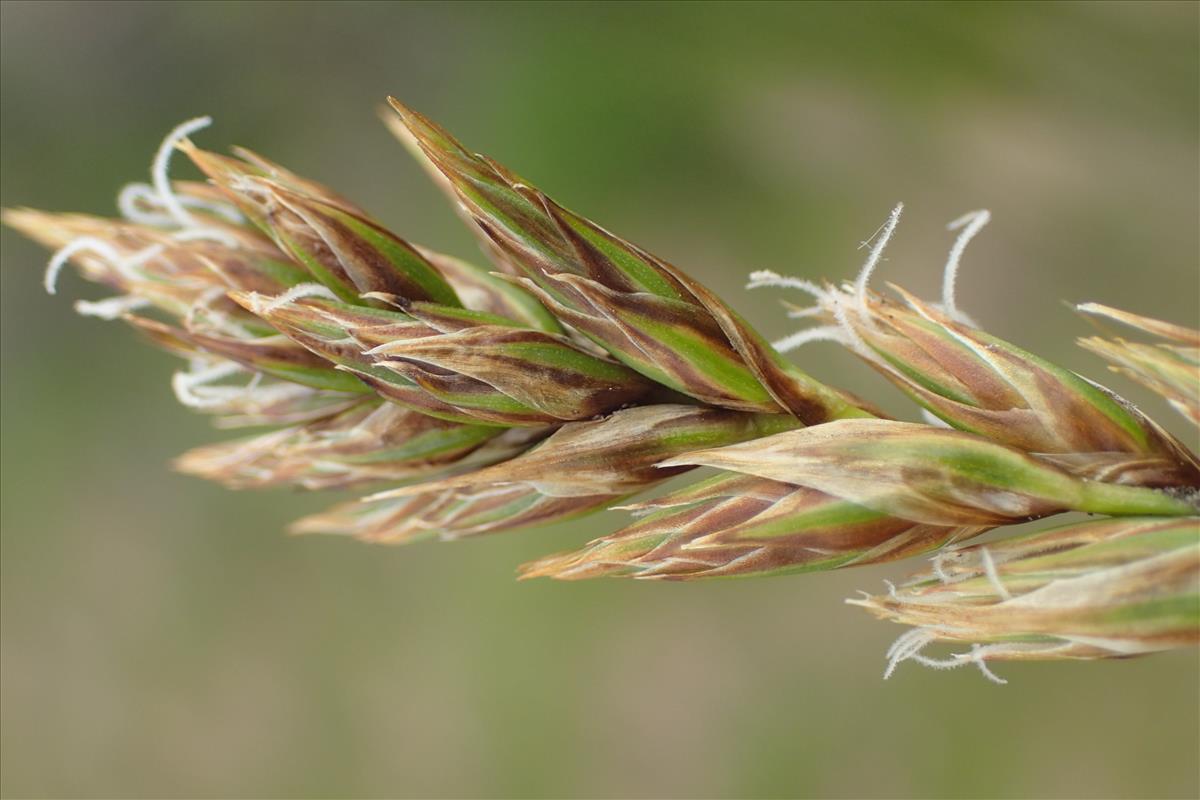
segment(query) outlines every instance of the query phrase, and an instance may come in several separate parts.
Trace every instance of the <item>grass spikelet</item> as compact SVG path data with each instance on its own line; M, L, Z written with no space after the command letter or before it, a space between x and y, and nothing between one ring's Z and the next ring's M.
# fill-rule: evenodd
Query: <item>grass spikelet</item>
M1161 519L1152 517L1087 521L991 543L950 550L936 557L934 571L918 574L891 592L847 600L882 618L914 626L909 639L920 644L918 648L895 647L890 654L889 671L904 659L941 668L985 661L1087 659L1136 655L1198 643L1200 632L1200 518ZM919 655L920 647L933 642L970 643L973 649L940 661Z
M623 503L634 518L618 531L524 565L520 577L682 580L809 573L933 553L932 569L883 594L852 601L910 628L888 652L887 676L906 660L942 669L972 664L999 683L988 664L1001 659L1121 658L1198 641L1200 463L1190 449L1144 414L1099 384L982 331L956 302L957 272L968 243L991 219L987 211L970 212L949 226L959 232L945 265L941 304L924 302L899 288L885 297L869 285L899 224L901 204L870 240L866 262L855 280L838 285L758 271L750 286L801 290L815 300L789 314L816 324L771 346L726 302L681 269L556 203L508 168L470 151L433 122L393 100L386 122L451 200L492 261L491 269L434 251L397 234L340 193L242 147L227 156L201 149L188 139L211 121L202 117L172 129L154 156L150 183L130 183L117 196L120 219L13 208L2 221L53 251L43 282L55 294L68 266L109 295L75 303L80 314L126 322L152 344L183 360L170 385L179 401L224 428L268 426L249 436L193 449L175 462L181 471L235 488L374 488L374 493L297 521L291 530L382 543L464 538L569 520ZM1156 339L1146 344L1096 336L1080 342L1194 420L1200 420L1200 332L1091 303L1078 308ZM812 340L839 342L905 392L933 425L885 419L869 402L815 379L781 355ZM965 547L978 534L1066 511L1084 511L1108 518ZM720 472L649 500L636 495L702 465ZM171 180L168 171L174 151L185 153L208 181ZM941 643L970 645L946 657L929 656L924 648Z
M1109 362L1111 371L1124 375L1161 396L1174 408L1195 425L1200 426L1200 331L1093 303L1077 305L1079 312L1120 322L1138 331L1165 341L1150 343L1131 342L1119 337L1108 339L1100 337L1080 338L1078 344Z

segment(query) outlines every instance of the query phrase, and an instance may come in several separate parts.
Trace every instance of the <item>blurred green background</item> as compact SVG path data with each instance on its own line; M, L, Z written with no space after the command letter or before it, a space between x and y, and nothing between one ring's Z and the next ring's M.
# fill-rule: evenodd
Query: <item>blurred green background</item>
M872 620L840 600L918 565L894 565L833 574L687 585L619 582L516 584L512 569L523 560L580 543L622 522L618 512L528 533L392 549L281 533L288 521L340 497L233 493L170 472L171 456L221 435L174 403L167 381L175 362L144 347L122 326L74 316L69 301L101 292L67 275L54 299L40 289L45 253L3 232L2 787L5 796L463 796L1196 797L1200 792L1200 663L1194 650L1120 663L1000 665L1009 687L992 686L973 670L939 674L906 664L885 684L883 651L901 629ZM791 330L774 296L740 289L753 268L838 279L858 269L865 240L899 199L908 209L878 276L932 296L951 238L943 225L971 208L990 207L995 220L967 252L959 302L992 331L1095 377L1105 369L1072 341L1089 330L1061 301L1093 299L1195 325L1198 315L1198 4L364 4L5 2L0 7L3 204L110 213L118 186L144 177L161 135L180 120L210 112L218 123L197 140L208 148L241 142L344 192L408 237L463 256L476 251L445 203L375 118L375 106L391 92L583 213L692 271L775 337ZM882 382L831 345L816 344L795 355L815 374L912 414ZM1113 377L1115 387L1194 441L1159 401Z

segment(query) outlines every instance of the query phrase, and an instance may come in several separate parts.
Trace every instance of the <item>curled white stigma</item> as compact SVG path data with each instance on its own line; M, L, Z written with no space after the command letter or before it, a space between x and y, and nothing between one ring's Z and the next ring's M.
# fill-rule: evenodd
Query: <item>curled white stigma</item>
M945 550L938 551L930 560L932 572L943 584L949 584L955 582L945 571L943 563L945 556Z
M227 296L227 290L220 286L214 286L203 292L189 307L184 320L184 325L186 329L207 330L241 339L252 339L257 337L226 313L213 305L214 302Z
M870 246L868 257L852 284L846 284L841 287L823 287L810 280L782 275L766 270L752 272L746 289L767 287L797 289L811 295L818 300L816 305L804 308L790 307L788 318L808 318L824 314L831 315L836 325L818 327L800 331L776 341L773 345L783 353L814 341L836 341L848 347L864 358L878 364L883 364L876 353L866 344L858 330L859 325L875 332L868 294L869 282L897 226L903 210L903 203L898 203L885 221L859 248ZM974 321L957 307L955 296L957 273L966 246L991 219L990 211L982 209L969 212L947 225L950 230L961 230L948 256L943 275L942 309L947 316L961 323L975 327ZM1086 312L1090 304L1082 304L1079 309ZM945 424L934 421L926 415L931 424Z
M194 364L188 372L178 371L172 377L171 386L179 402L187 407L199 409L208 408L226 402L232 393L239 393L246 390L240 387L208 386L213 382L230 377L245 370L239 364L229 361L223 361L207 367L199 363ZM199 388L207 391L198 392Z
M1004 585L1001 580L994 560L990 552L987 547L981 547L980 552L981 563L986 577L999 596L1005 600L1012 599L1012 595Z
M936 635L931 631L924 628L915 628L902 634L896 639L886 652L885 657L889 660L883 676L884 680L889 679L898 665L903 662L918 655L921 649L936 639Z
M121 295L98 301L77 300L74 304L74 311L83 316L88 316L110 321L120 318L130 311L145 307L151 304L146 299L130 295Z
M772 346L781 353L787 352L814 341L831 341L850 347L852 343L841 325L827 325L804 329L772 342Z
M820 316L825 310L819 305L805 307L796 307L788 309L787 316L790 319L799 319Z
M232 249L239 249L240 243L236 237L228 231L210 226L199 226L192 228L178 231L171 234L171 238L182 242L200 240L208 240L217 242Z
M335 301L341 300L327 287L319 283L305 282L294 286L267 301L256 293L251 296L252 310L257 314L269 313L306 298L319 297Z
M153 187L164 210L179 226L185 228L196 227L197 223L172 190L168 173L170 161L177 144L192 134L212 124L212 119L209 115L185 121L170 131L159 146L152 163L151 172Z
M160 227L174 224L184 229L171 235L179 241L209 239L233 248L239 245L236 237L218 228L198 224L184 206L208 210L234 222L242 221L241 213L230 206L201 199L176 196L172 188L168 174L170 159L178 143L189 135L212 124L212 118L205 116L184 122L170 131L159 146L151 166L152 185L137 183L125 186L118 195L117 204L123 216L133 222ZM93 236L82 236L69 242L53 254L44 275L44 287L49 294L56 294L57 280L67 262L78 253L90 251L101 257L115 270L128 280L141 280L137 267L166 250L162 244L154 244L125 257L110 243ZM98 304L84 301L76 306L81 313L108 319L115 306L106 300ZM166 213L142 210L142 205L162 207Z
M826 313L832 315L836 324L805 329L778 340L772 345L782 353L816 341L833 341L848 347L866 359L876 361L877 357L859 334L849 316L848 303L853 301L856 314L861 324L875 330L870 315L867 291L869 280L896 228L903 209L903 203L897 203L888 218L860 247L864 247L873 242L867 259L853 285L842 288L823 287L810 280L780 275L772 271L764 270L751 273L747 289L768 287L797 289L813 296L819 302L813 307L793 309L787 315L792 318L805 318Z
M781 288L791 288L803 291L811 295L818 300L822 300L827 296L827 291L813 281L789 276L783 276L769 270L760 270L751 273L746 288L751 289L768 287Z
M216 382L248 371L245 367L228 360L213 362L195 358L186 372L180 371L173 375L171 385L179 402L190 408L221 413L238 406L265 405L312 393L310 388L292 384L262 385L263 375L255 372L245 385L211 385Z
M1008 683L997 675L986 665L986 657L989 653L1008 648L1005 644L989 645L973 644L970 652L953 654L945 659L937 659L922 655L921 651L929 644L937 639L937 633L931 628L915 628L901 635L886 652L888 663L884 673L884 679L889 679L899 664L910 660L932 669L939 670L953 669L970 664L976 665L988 680L1001 685Z
M991 215L988 210L982 209L967 213L947 225L947 229L952 231L962 229L951 249L943 273L942 307L945 313L952 318L964 323L974 326L970 318L958 309L955 296L957 274L961 258L969 242L989 223Z
M854 284L854 293L857 300L858 315L863 324L869 326L873 326L867 301L867 290L870 278L879 261L897 226L903 209L903 203L898 203L891 212L888 219L874 237L875 241L861 270Z
M921 408L920 412L922 419L928 424L932 426L947 429L953 428L952 426L944 420L925 408Z
M137 280L142 277L137 271L137 267L160 254L164 248L160 245L152 245L130 256L123 256L110 242L91 236L81 236L69 242L53 254L44 275L44 289L51 295L57 294L56 284L63 268L70 259L82 252L91 252L99 256L123 277L129 280Z
M53 295L57 292L56 286L57 280L63 268L70 259L81 252L90 251L100 256L111 263L121 262L123 256L109 243L96 237L84 236L75 239L65 245L53 254L44 275L44 287L47 293Z
M156 210L146 210L147 207L154 209L162 208L161 197L150 184L139 182L128 184L122 188L117 198L118 209L124 218L132 222L157 227L166 227L175 226L178 221L170 215ZM228 204L185 195L174 195L183 207L209 212L235 224L242 224L246 218L233 206Z

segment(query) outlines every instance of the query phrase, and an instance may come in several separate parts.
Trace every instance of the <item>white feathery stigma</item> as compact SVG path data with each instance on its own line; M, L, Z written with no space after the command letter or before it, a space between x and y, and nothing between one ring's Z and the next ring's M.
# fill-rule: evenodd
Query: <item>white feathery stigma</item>
M999 596L1005 600L1012 599L1012 595L1004 585L1001 580L994 560L990 552L987 547L980 547L980 554L981 564L988 580Z
M831 341L847 346L852 346L850 338L841 325L827 325L804 329L772 342L772 347L782 353L798 348L808 343L816 341Z
M70 259L81 253L90 251L105 260L115 270L127 279L137 280L142 277L137 273L136 268L162 252L164 248L160 245L152 245L130 256L124 256L109 242L93 236L80 236L66 244L52 255L44 276L44 289L51 295L57 294L56 283L63 268Z
M838 341L870 361L882 363L877 355L866 343L857 329L859 325L875 331L868 293L869 282L897 226L904 206L899 202L891 212L888 218L859 248L871 246L866 261L853 282L837 288L825 287L806 279L780 275L770 270L755 271L749 275L748 289L767 287L798 289L815 297L818 303L810 307L790 307L788 318L806 318L828 314L833 316L836 325L819 327L798 332L778 340L773 346L782 351L790 350L814 341ZM961 230L949 253L943 274L942 309L947 316L964 324L975 326L974 321L957 307L955 296L957 273L966 246L991 219L988 209L970 211L949 224L948 230ZM932 424L945 424L936 422L926 413L925 418ZM841 335L834 335L833 328L841 329ZM1087 311L1086 304L1082 304L1080 310Z
M177 144L192 134L212 124L212 119L209 115L185 121L170 131L159 146L152 163L151 174L153 187L164 210L180 227L189 228L198 226L195 220L172 190L168 173L170 161Z
M986 655L997 650L1006 648L1008 645L987 645L973 644L970 652L953 654L943 660L921 655L923 649L938 638L934 630L930 628L915 628L904 633L894 642L885 655L888 661L884 674L884 679L889 679L899 664L910 660L932 669L939 670L953 669L970 664L975 664L989 681L1002 685L1008 683L990 670L986 663Z
M755 271L749 275L748 289L767 287L797 289L811 295L818 301L816 306L805 308L793 308L788 313L789 318L807 318L825 313L833 316L836 324L802 330L778 340L772 345L782 353L815 341L834 341L848 347L869 360L876 361L877 357L860 336L850 318L846 303L854 301L860 323L874 330L867 299L867 288L869 280L894 232L903 209L903 203L898 203L883 224L865 241L860 244L860 249L873 242L867 260L858 275L854 284L843 288L823 287L810 280L778 274L768 270Z
M936 635L930 630L923 628L915 628L900 635L893 643L885 654L888 662L883 675L884 680L889 679L899 664L905 661L917 656L921 649L936 639Z
M43 284L47 293L53 295L57 293L56 284L61 271L70 258L82 252L90 251L102 257L111 263L123 260L121 254L109 243L96 237L84 236L75 239L63 246L53 254L45 271Z
M751 273L746 288L751 289L769 287L798 289L807 293L819 300L823 300L827 296L827 291L813 281L789 276L783 276L769 270L760 270Z
M932 573L944 584L949 584L955 582L945 571L943 563L946 554L946 550L939 550L930 558Z
M132 222L157 227L175 227L179 220L162 211L146 209L159 209L163 207L161 198L152 185L142 182L136 182L125 185L117 196L117 206L122 216ZM234 224L242 224L245 220L244 216L233 206L229 204L186 195L175 195L182 207L210 212Z
M313 392L310 388L294 384L278 384L262 385L262 373L254 373L246 385L210 385L216 382L249 370L229 360L214 362L194 358L187 371L178 371L173 375L171 384L178 401L189 408L219 412L229 409L230 404L258 403L263 404L285 400Z
M871 275L878 264L898 224L903 208L903 203L898 203L891 212L887 220L874 236L874 243L863 266L856 279L854 286L854 294L857 300L858 315L863 324L869 327L873 326L867 300L867 289Z
M292 287L268 301L260 307L256 305L254 309L256 313L269 313L304 298L319 297L335 301L341 300L329 288L321 284L312 282L304 282Z
M203 292L189 307L183 325L188 329L201 329L201 321L211 321L212 325L211 329L219 333L229 335L241 339L252 339L256 336L223 311L212 305L216 300L226 298L228 293L224 286L214 286Z
M98 301L78 300L73 305L74 310L80 315L99 318L108 321L118 319L128 312L151 305L147 299L130 295L120 295Z
M819 305L805 307L790 307L786 316L791 319L799 319L819 316L824 312L824 308Z
M206 367L203 362L194 362L189 371L176 371L172 377L171 386L179 402L187 407L201 409L215 406L227 401L231 395L245 391L242 387L216 386L207 385L215 381L230 377L244 370L243 366L231 361L223 361ZM197 392L198 388L206 391Z
M152 184L136 183L125 186L118 195L117 204L123 216L132 222L159 227L177 225L182 228L171 236L181 242L207 238L232 248L240 246L236 237L216 227L200 225L184 206L207 210L234 222L243 221L242 215L231 206L202 199L177 196L172 189L168 173L170 159L178 143L189 135L211 124L212 118L206 116L187 121L177 126L168 133L157 150L151 166ZM165 246L153 243L142 250L127 256L122 255L112 244L97 237L85 235L70 241L52 255L44 276L44 287L49 294L56 294L56 284L63 267L72 257L82 252L91 251L105 260L115 270L128 280L139 280L143 277L137 271L137 267L164 252ZM116 307L110 300L96 303L81 301L75 308L82 314L110 319ZM142 205L163 208L165 213L143 210Z
M920 411L921 416L924 421L931 426L946 429L952 428L952 426L944 420L934 414L929 409L923 408Z
M171 234L172 239L183 242L201 240L214 241L232 249L236 249L241 245L236 237L228 231L210 226L198 226L191 228L177 231Z
M986 208L969 212L948 224L947 229L952 231L962 229L951 249L943 273L942 304L945 313L953 319L973 326L974 324L969 317L958 309L955 296L957 274L961 258L969 242L990 222L991 214Z

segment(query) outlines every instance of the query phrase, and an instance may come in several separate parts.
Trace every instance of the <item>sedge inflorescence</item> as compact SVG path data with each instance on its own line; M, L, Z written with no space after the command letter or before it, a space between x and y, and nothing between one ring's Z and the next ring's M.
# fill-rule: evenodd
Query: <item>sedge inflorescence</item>
M955 300L959 266L968 244L991 219L984 209L956 219L939 303L926 302L897 287L885 297L869 285L901 218L901 204L867 242L867 260L855 280L838 285L762 271L751 275L750 286L800 290L815 301L787 312L814 325L771 344L731 307L683 270L570 211L497 162L469 150L436 124L393 100L388 125L447 194L492 263L486 268L415 244L333 190L242 147L227 156L200 149L190 140L212 120L192 119L170 132L153 158L150 180L120 190L117 219L19 209L4 212L4 222L54 250L44 281L53 295L67 263L114 295L75 304L81 314L126 322L185 363L170 382L180 403L213 417L218 427L270 429L185 453L176 467L234 488L372 488L363 498L297 521L293 529L388 543L467 537L562 521L614 507L634 514L627 526L577 548L523 565L521 576L569 579L610 576L665 580L794 574L928 555L931 570L849 602L911 627L888 652L887 677L905 660L941 669L973 664L999 683L991 661L1116 658L1194 644L1200 639L1200 462L1186 445L1108 388L984 332ZM1200 332L1095 304L1083 304L1080 313L1131 327L1154 342L1092 336L1080 342L1194 421L1200 420ZM782 354L818 340L839 343L914 400L921 423L888 419L870 403L816 379ZM974 545L975 536L1072 510L1097 518ZM186 154L207 181L172 181L167 170L174 154ZM702 465L715 474L655 497L646 492ZM940 658L925 654L935 642L967 647Z

